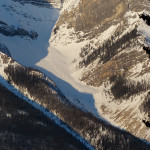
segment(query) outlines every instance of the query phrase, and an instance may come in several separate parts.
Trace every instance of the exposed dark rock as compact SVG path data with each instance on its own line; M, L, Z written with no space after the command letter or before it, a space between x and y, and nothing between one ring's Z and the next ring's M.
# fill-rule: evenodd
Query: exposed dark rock
M148 121L142 120L143 123L148 127L150 127L150 122Z
M54 34L56 34L59 29L59 26L58 26L54 28Z
M11 56L10 52L6 46L7 45L5 45L1 43L0 44L0 51L5 54L9 57L11 57Z
M50 3L48 3L52 0L14 0L12 1L18 2L24 5L25 4L27 3L41 7L45 7L50 8L52 7Z
M140 19L141 18L145 21L147 25L150 25L150 16L148 14L144 14L144 13L140 15Z
M144 45L143 49L145 52L146 50L146 52L149 56L150 59L150 47L145 47Z
M14 26L10 26L5 23L1 21L0 24L0 33L6 36L21 36L22 37L27 36L34 40L37 39L38 35L38 33L32 30L33 31L28 31L22 28L19 28L15 29Z

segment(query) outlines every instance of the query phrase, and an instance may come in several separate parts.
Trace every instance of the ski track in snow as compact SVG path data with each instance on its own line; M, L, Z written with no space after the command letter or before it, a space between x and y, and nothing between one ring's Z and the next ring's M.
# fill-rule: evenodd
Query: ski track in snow
M93 94L98 92L96 88L91 87L87 86L83 83L73 78L71 75L73 73L70 56L67 51L63 51L54 48L50 46L49 40L51 35L52 30L59 16L60 10L52 7L51 8L41 7L35 6L31 4L27 4L21 5L20 3L9 0L5 1L6 0L0 0L0 20L7 23L9 25L14 25L15 28L19 27L24 29L28 31L33 30L37 32L38 36L37 40L32 40L26 36L22 38L18 36L12 37L8 37L0 34L0 42L6 44L10 51L13 58L20 63L26 66L32 67L36 68L40 70L53 80L67 98L73 103L79 107L92 113L96 116L100 116L99 115L95 106L95 102Z

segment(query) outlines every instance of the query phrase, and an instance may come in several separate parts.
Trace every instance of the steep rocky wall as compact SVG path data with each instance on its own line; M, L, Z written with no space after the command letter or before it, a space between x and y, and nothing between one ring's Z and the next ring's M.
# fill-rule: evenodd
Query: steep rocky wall
M127 8L126 0L123 1L119 0L109 0L105 1L101 0L90 1L90 2L87 0L84 0L80 1L78 6L70 11L64 10L61 14L56 26L60 26L65 23L66 23L69 25L66 27L70 28L74 27L76 32L81 31L85 33L89 33L91 30L92 37L99 30L101 30L105 25L105 29L112 25L112 21L115 19L121 18L124 14L126 12Z

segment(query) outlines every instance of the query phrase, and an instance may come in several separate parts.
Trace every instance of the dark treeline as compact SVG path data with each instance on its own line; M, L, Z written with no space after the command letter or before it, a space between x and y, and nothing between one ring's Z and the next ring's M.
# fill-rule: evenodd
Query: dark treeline
M12 82L19 87L22 92L25 88L31 96L33 93L34 100L43 104L46 108L47 109L56 114L61 119L71 128L77 132L88 141L98 150L126 150L146 150L150 149L149 145L146 144L129 133L124 131L122 131L98 119L91 114L83 111L74 106L67 102L67 100L65 101L59 100L62 98L57 95L58 94L53 94L51 88L45 80L40 76L36 73L33 74L31 69L27 69L23 67L13 66L7 66L9 67L5 68L5 72L8 76L9 80L9 82Z
M144 112L146 115L147 113L150 118L150 90L147 94L147 96L146 96L141 108L143 108L140 110L144 110ZM149 119L149 121L150 121L150 120Z
M3 150L57 150L86 150L86 148L82 144L69 134L63 129L58 126L52 121L44 115L38 110L33 107L9 91L0 84L0 149Z
M138 41L136 40L137 34L137 30L136 28L129 32L127 33L120 38L119 37L120 33L119 32L114 35L100 46L98 49L93 48L89 45L88 45L83 48L82 49L80 55L83 59L79 64L80 67L84 66L88 66L90 64L95 60L98 58L100 59L100 62L105 63L111 59L112 57L116 55L121 51L132 46L136 45ZM87 53L92 52L89 54Z
M146 14L145 15L144 13L140 15L140 19L141 18L145 21L147 25L150 25L150 16Z
M150 121L147 121L143 120L142 122L148 127L150 127Z
M141 113L142 111L145 115L147 117L142 119L144 120L142 120L145 125L150 128L150 91L148 92L147 93L147 94L140 108L141 108Z
M128 81L125 77L121 76L112 76L110 80L110 81L112 84L111 91L115 99L119 99L123 98L124 99L128 99L132 96L140 93L141 92L148 91L146 90L150 89L150 84L145 81L138 82Z
M148 53L150 59L150 47L148 47L144 46L143 48L144 52L145 50L147 55Z
M8 67L4 69L5 72L8 76L8 80L9 82L13 81L21 90L26 89L28 93L29 93L32 98L33 96L35 100L36 99L40 100L40 104L44 104L49 105L55 109L55 101L59 100L55 97L60 96L57 94L57 90L59 92L56 87L56 86L52 84L45 80L44 75L41 74L34 70L30 68L26 68L21 66L16 66L8 65ZM37 72L38 74L34 73ZM63 100L65 100L64 97ZM42 98L42 102L41 100ZM55 92L52 92L53 91Z

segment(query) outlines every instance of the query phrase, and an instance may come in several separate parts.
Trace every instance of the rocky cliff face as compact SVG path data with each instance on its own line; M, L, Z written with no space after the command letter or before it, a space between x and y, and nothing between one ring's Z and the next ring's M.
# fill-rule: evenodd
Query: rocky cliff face
M143 14L149 16L149 1L138 1L131 0L127 1L113 0L109 1L97 0L91 1L83 0L76 3L72 0L70 5L68 1L64 1L64 9L62 9L60 16L55 26L54 31L57 27L57 32L53 32L51 39L51 44L55 47L70 51L76 51L77 55L72 56L72 66L74 69L73 76L77 75L77 78L84 82L88 85L96 87L99 89L99 93L95 94L95 104L100 115L107 119L112 123L126 130L139 137L150 141L150 129L148 124L149 116L149 112L145 110L149 110L149 105L145 105L149 103L149 98L146 97L150 89L150 85L149 81L150 77L149 50L149 45L145 41L145 37L150 37L149 31L150 27L148 23L149 21L140 17Z

